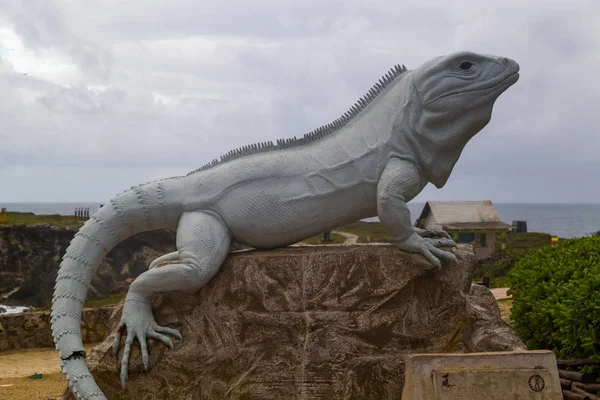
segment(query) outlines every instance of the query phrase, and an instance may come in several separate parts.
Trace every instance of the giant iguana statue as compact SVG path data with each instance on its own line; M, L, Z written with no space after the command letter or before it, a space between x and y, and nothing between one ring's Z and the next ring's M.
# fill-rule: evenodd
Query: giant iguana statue
M269 249L286 246L359 219L377 216L390 232L394 243L399 249L423 254L434 266L441 267L441 260L456 260L452 252L440 249L457 246L445 232L424 230L413 227L407 205L428 183L443 188L466 143L489 123L496 98L519 79L519 64L507 58L464 52L433 58L413 71L399 64L385 75L340 118L299 138L252 144L231 152L186 175L139 185L114 197L85 223L72 240L61 263L54 292L51 319L54 339L69 386L77 399L104 399L104 395L87 369L80 328L81 310L94 272L109 251L126 238L144 231L159 229L177 229L176 252L160 257L131 284L124 303L121 322L113 347L117 355L122 334L126 334L121 366L121 382L125 389L131 347L135 338L139 342L144 368L149 369L147 341L151 337L173 348L169 335L182 339L178 330L158 325L153 316L151 298L156 292L197 291L217 274L232 241L259 249ZM153 268L165 260L173 263L157 268Z

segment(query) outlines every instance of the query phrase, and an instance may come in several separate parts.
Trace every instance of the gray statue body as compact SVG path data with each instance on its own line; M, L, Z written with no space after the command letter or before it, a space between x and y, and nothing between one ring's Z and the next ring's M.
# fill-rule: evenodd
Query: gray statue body
M62 261L56 282L52 311L53 335L70 388L78 399L105 398L86 367L80 329L81 310L94 271L108 252L122 240L140 232L157 229L177 229L177 251L158 258L131 285L124 304L121 326L114 343L115 355L119 350L122 332L127 331L121 366L121 381L125 389L131 344L135 338L140 344L144 366L148 368L147 338L157 339L172 347L173 343L167 334L182 338L177 330L157 325L151 307L152 294L159 292L198 290L214 277L227 254L232 241L261 249L283 247L362 218L377 216L391 233L394 244L405 251L422 253L434 266L441 267L441 259L455 260L453 253L440 248L457 246L444 231L423 231L412 226L407 204L430 182L439 188L444 186L466 143L490 121L495 99L518 80L519 65L510 59L467 52L462 52L436 58L411 71L398 65L387 74L341 118L300 138L248 146L230 153L185 176L170 178L134 187L115 197L91 217L74 237ZM156 267L167 260L173 264Z

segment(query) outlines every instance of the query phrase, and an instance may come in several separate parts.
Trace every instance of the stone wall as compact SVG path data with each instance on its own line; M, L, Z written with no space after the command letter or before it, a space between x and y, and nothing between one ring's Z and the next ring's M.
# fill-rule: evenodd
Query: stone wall
M71 240L77 231L73 229L47 226L0 226L0 304L28 306L43 308L50 308L58 270L62 258ZM157 257L175 251L175 232L168 230L157 230L138 234L125 240L109 252L96 271L88 290L87 299L97 299L108 295L127 291L131 281L148 269L149 264ZM241 249L245 246L232 243L231 250Z
M54 347L51 330L50 317L51 311L32 311L19 314L0 315L0 351L12 349ZM104 307L95 309L84 309L82 315L82 322L81 326L83 339L83 343L94 343L102 341L107 335L109 326L108 323L115 307Z

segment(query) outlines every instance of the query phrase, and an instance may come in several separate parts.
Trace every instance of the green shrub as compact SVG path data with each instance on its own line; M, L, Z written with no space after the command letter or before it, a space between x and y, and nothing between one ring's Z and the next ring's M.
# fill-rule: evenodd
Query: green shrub
M553 349L558 359L587 358L600 361L600 237L584 237L561 241L556 245L543 248L520 259L512 269L509 275L510 294L512 294L513 302L511 313L514 328L529 349Z

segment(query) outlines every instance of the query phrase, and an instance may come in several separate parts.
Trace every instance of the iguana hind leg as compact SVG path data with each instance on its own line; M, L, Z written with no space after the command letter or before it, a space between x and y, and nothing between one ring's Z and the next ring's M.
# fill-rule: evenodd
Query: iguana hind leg
M179 253L180 252L177 251L170 253L161 256L157 258L153 261L150 264L148 269L152 269L157 267L164 263L171 263L177 261L179 261Z
M175 329L159 326L154 319L151 303L152 295L159 292L184 291L195 291L204 286L217 272L227 255L231 240L229 230L217 217L201 212L183 213L177 231L178 263L151 269L140 275L131 285L124 304L120 327L113 344L114 353L118 354L122 331L127 331L121 366L121 382L124 389L126 385L129 359L132 344L135 338L140 344L144 368L148 370L148 359L147 338L158 339L172 348L174 343L164 334L169 334L181 339L180 333Z

